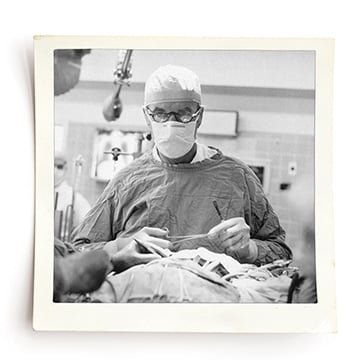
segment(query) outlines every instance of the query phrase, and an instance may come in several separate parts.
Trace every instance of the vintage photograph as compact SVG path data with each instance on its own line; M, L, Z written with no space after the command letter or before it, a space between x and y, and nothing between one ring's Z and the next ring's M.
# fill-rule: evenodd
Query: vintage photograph
M54 126L55 147L54 170L54 244L55 250L54 301L116 303L120 302L263 303L317 303L316 284L314 206L315 51L138 50L128 49L55 49L54 54Z
M319 303L319 289L332 282L331 271L327 280L319 282L319 270L330 267L331 246L321 253L325 239L318 236L322 228L316 222L316 185L319 181L316 145L324 135L318 131L323 115L316 104L323 95L318 80L323 68L318 65L322 57L322 47L281 45L267 46L212 46L186 47L184 40L176 46L140 46L146 42L119 41L119 45L80 40L67 43L45 38L51 46L41 50L42 38L38 43L38 58L47 61L38 60L38 74L45 74L46 81L36 87L45 90L41 104L49 113L38 112L37 122L51 138L39 144L50 151L37 163L50 182L40 188L48 196L43 213L53 212L52 220L37 243L37 257L51 269L51 274L40 272L35 277L35 302L46 304L61 324L49 327L59 329L84 329L76 320L86 318L91 330L98 329L90 320L103 313L114 325L103 325L100 330L135 328L132 321L125 322L123 316L142 311L141 320L157 315L175 317L175 322L170 325L165 320L140 326L141 330L184 329L173 325L187 320L197 307L195 318L205 318L213 311L207 330L245 331L255 326L247 323L245 313L262 314L264 304L271 319L279 319L277 330L300 328L321 319L331 313ZM234 319L245 319L231 325L218 320L221 311L230 311ZM62 311L74 314L74 308L79 318L59 319ZM292 310L301 320L284 325ZM42 317L39 304L35 309L35 319ZM122 314L122 326L115 322L116 315ZM189 324L190 331L197 329L196 321ZM307 312L301 319L299 308ZM150 303L162 303L161 309Z

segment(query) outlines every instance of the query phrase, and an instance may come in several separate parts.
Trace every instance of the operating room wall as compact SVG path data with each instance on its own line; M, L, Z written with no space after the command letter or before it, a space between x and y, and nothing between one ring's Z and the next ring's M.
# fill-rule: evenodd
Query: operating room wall
M222 110L234 110L239 112L238 136L199 135L199 141L217 147L227 154L246 160L266 160L270 165L270 177L267 196L279 216L281 223L287 232L288 243L295 248L302 231L301 225L287 204L287 190L280 189L297 182L299 178L314 177L314 97L312 92L290 90L278 92L274 90L258 89L254 88L248 89L217 87L206 87L203 91L203 101L207 109ZM124 88L121 98L124 108L120 119L115 123L107 123L102 116L103 100L113 91L112 84L84 82L68 93L55 99L55 123L63 125L65 129L65 134L63 148L69 160L81 152L85 160L79 188L92 205L107 184L95 180L90 177L94 136L97 128L117 128L127 130L147 130L141 109L143 97L143 84L136 84L131 88ZM289 165L292 161L296 163L296 175L289 175ZM67 177L70 183L73 179L72 170L70 166Z

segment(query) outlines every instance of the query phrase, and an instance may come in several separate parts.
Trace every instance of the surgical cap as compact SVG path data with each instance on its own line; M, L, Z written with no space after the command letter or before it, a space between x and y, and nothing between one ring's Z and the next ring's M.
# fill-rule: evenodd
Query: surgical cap
M157 69L156 71L152 73L146 82L145 87L145 93L144 104L145 106L156 103L162 102L185 101L193 101L201 104L201 91L199 79L195 73L188 69L183 67L171 65L167 65Z

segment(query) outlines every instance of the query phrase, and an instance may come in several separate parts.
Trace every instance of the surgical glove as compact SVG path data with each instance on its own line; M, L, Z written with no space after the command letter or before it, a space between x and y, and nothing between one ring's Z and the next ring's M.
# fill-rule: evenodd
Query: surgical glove
M135 241L131 241L130 243L121 250L111 256L111 262L113 266L113 271L117 272L121 272L126 270L131 267L136 265L148 263L149 262L161 258L159 255L147 253L141 253L139 246Z
M224 253L234 258L242 263L253 263L257 257L257 246L254 240L250 239L250 227L246 223L243 217L238 217L222 221L221 223L211 229L208 234L210 240L218 240L224 251Z
M115 240L109 242L102 248L110 254L114 254L126 247L134 238L142 242L149 242L159 246L160 247L166 249L170 247L170 241L165 239L168 234L168 230L164 230L159 228L145 227L130 237L123 237L122 238L120 234Z
M165 238L168 234L168 230L166 230L158 228L149 227L145 227L131 237L134 238L143 242L149 242L158 246L165 249L169 248L171 244L170 241L165 239Z

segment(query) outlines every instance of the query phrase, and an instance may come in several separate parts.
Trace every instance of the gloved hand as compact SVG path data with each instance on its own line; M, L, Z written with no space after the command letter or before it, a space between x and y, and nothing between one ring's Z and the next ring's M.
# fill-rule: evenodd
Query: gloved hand
M208 233L209 239L214 241L218 241L220 245L224 249L224 253L243 263L250 263L254 262L257 256L257 246L255 242L250 239L250 227L246 223L243 217L238 217L222 221L221 223L211 229Z
M161 247L161 248L165 249L169 248L171 244L170 241L165 239L168 234L168 230L161 229L159 228L149 227L145 227L131 237L134 238L143 242L149 242Z
M114 240L109 242L105 245L103 249L112 255L120 251L135 239L139 240L142 242L149 242L154 244L160 247L165 249L169 248L171 244L170 241L164 238L168 235L168 231L163 229L150 227L145 227L130 237L123 237L119 236Z
M117 272L121 272L126 270L131 267L136 265L148 263L149 262L161 258L160 255L149 253L145 253L141 252L139 245L135 241L131 241L130 243L121 250L111 256L111 262L113 266L113 271Z

